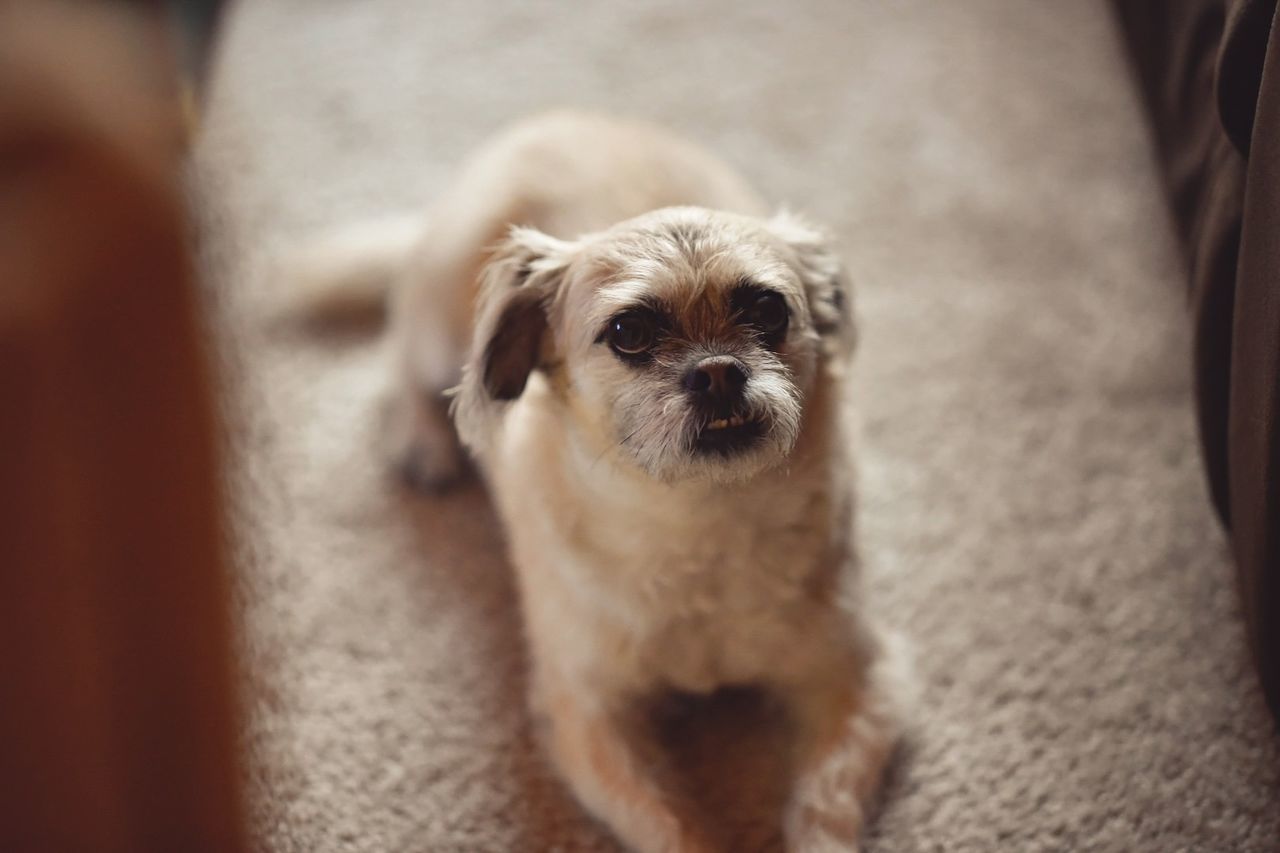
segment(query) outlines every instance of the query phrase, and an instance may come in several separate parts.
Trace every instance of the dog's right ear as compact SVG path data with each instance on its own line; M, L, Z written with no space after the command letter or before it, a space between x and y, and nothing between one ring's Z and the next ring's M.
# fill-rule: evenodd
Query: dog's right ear
M475 305L474 334L460 384L456 390L452 409L461 439L475 450L486 445L493 421L502 404L520 397L533 370L545 363L550 346L548 313L559 288L575 246L530 228L513 228L484 268Z

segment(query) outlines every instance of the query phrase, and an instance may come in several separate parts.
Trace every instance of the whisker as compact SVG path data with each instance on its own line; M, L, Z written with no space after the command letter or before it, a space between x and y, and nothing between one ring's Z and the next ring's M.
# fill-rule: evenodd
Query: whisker
M615 449L623 446L641 430L643 426L637 428L630 433L615 444L606 447L604 451L593 460L591 467L592 468L611 451Z
M619 441L616 446L623 446L640 431L643 427L638 427L630 433Z

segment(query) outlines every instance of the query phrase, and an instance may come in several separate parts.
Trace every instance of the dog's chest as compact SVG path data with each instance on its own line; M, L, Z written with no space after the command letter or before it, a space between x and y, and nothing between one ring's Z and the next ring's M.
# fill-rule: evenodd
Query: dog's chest
M641 676L685 691L704 692L723 684L753 682L771 672L793 647L816 610L826 605L818 590L827 574L836 570L832 541L830 502L825 489L790 489L784 494L741 495L722 504L636 507L619 514L616 506L597 514L588 507L566 531L565 548L575 553L573 563L583 570L577 587L598 605L591 609L600 618L595 630L619 656L630 659Z
M725 684L754 682L790 667L834 609L832 590L836 574L847 565L851 499L841 467L827 455L793 455L791 467L736 486L667 485L610 471L593 457L578 459L560 427L539 407L519 406L499 463L487 468L508 530L521 585L522 605L535 656L550 661L584 683L607 681L610 689L625 691L667 686L700 693Z

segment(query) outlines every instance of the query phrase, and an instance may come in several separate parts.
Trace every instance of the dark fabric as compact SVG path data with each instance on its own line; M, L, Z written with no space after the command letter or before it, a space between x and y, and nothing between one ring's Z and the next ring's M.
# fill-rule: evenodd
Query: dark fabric
M1243 192L1244 162L1223 131L1215 106L1215 70L1226 19L1223 0L1120 0L1116 3L1147 105L1179 235L1190 267L1190 295L1196 326L1194 362L1200 431L1212 496L1221 517L1229 524L1230 516L1226 440L1234 286L1213 286L1217 283L1234 282Z
M1252 130L1236 286L1231 374L1231 407L1228 438L1234 548L1241 568L1246 605L1261 659L1262 673L1273 707L1280 714L1280 56L1273 7L1270 33L1271 41L1262 78Z
M1148 110L1178 232L1188 261L1190 302L1195 324L1194 365L1201 440L1213 501L1231 536L1253 648L1271 708L1280 716L1280 491L1280 283L1280 43L1275 28L1276 0L1114 0Z

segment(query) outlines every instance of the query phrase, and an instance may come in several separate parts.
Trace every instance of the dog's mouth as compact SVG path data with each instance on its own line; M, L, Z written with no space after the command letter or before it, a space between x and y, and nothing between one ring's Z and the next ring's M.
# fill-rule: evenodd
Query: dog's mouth
M765 431L765 424L760 420L749 420L741 416L734 415L728 417L709 420L699 432L694 442L694 451L701 453L707 453L728 456L746 450L760 441Z

